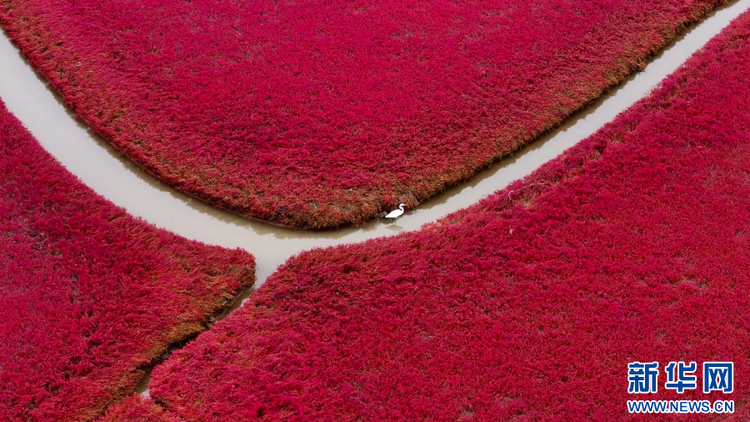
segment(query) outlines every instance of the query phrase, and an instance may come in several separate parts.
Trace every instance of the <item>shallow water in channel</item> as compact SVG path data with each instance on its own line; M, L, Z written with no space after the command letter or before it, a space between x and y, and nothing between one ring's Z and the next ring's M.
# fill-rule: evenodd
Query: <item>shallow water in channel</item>
M738 15L750 8L750 0L740 0L722 8L679 38L653 60L644 71L633 76L590 105L567 120L565 124L542 137L515 154L486 169L470 180L410 210L394 224L381 220L373 220L363 227L321 232L298 231L249 220L213 207L170 188L143 171L75 119L59 98L21 57L4 32L0 31L0 98L51 154L92 189L129 212L155 225L191 239L232 248L240 247L253 254L257 261L258 287L281 264L293 255L308 249L361 241L418 229L423 225L476 202L486 196L531 173L541 165L587 137L650 91Z

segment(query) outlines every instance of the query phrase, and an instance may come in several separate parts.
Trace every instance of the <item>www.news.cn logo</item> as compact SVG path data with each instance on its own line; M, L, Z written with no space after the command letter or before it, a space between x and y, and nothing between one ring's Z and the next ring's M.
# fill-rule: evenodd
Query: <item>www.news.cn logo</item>
M627 406L629 413L672 413L676 414L699 413L709 414L714 413L734 413L734 400L627 400ZM657 393L659 386L659 362L633 362L628 364L628 394L648 394ZM704 395L715 391L730 395L734 389L733 362L704 362L702 369L702 388ZM687 390L697 389L699 384L697 372L699 366L694 362L671 362L663 368L666 376L664 388L668 390L673 390L678 394L682 394Z
M628 394L645 394L658 393L658 379L660 374L658 362L633 362L628 364ZM707 394L713 391L719 391L727 395L734 391L733 362L703 362L702 387L703 393ZM685 390L696 389L698 384L696 372L697 368L696 362L670 362L664 369L667 378L663 388L670 390L674 390L681 395Z

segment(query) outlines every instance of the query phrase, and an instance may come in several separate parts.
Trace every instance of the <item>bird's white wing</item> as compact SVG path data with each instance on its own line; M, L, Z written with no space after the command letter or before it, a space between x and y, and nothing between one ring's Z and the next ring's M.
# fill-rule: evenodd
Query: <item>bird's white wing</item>
M395 218L399 216L403 213L403 211L399 209L392 211L385 216L385 218Z

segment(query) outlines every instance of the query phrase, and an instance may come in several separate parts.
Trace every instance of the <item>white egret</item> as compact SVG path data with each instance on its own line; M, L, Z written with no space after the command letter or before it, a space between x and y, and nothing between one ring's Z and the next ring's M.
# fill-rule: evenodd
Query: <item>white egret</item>
M403 207L407 204L400 204L398 209L392 211L383 217L389 219L393 219L394 221L404 213L404 209Z

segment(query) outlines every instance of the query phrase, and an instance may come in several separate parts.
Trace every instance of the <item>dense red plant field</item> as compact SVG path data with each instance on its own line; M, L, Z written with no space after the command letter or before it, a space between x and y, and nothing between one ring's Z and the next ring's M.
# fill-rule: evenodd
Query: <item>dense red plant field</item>
M664 82L661 87L590 138L525 179L471 207L418 231L358 244L309 251L292 258L253 295L249 302L154 370L150 395L167 409L189 421L264 420L380 420L485 421L514 420L603 421L628 420L627 399L734 399L737 411L747 415L750 386L750 102L750 14L745 14ZM680 395L664 388L664 367L671 361L733 361L735 385L732 395L691 389ZM658 394L629 396L627 364L633 362L661 362Z
M128 398L122 402L110 408L105 416L98 420L98 422L184 422L183 420L168 412L166 412L158 405L147 399L136 396Z
M143 168L178 189L216 205L250 217L294 227L319 229L361 223L404 202L410 207L466 179L494 161L524 145L639 68L688 24L697 20L723 0L494 0L480 1L424 0L190 1L134 0L0 0L0 25L83 120Z
M207 321L225 308L240 290L254 283L254 258L245 252L206 245L176 236L130 216L86 187L50 156L0 102L0 421L31 422L89 421L100 415L109 404L132 392L147 367L173 344L190 338L206 328Z

